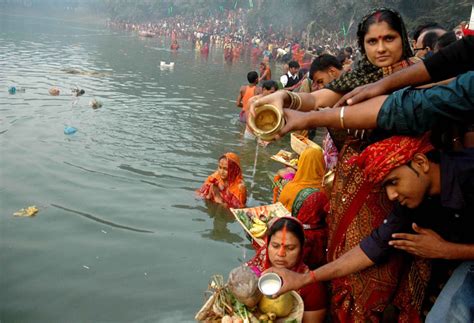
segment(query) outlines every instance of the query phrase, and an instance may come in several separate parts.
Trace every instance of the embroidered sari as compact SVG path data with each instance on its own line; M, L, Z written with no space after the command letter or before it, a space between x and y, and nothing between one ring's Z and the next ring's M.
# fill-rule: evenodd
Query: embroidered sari
M325 172L325 166L322 148L309 147L303 151L298 162L298 169L293 180L286 184L283 188L279 197L279 201L286 207L288 211L292 212L292 207L298 193L303 189L308 187L322 189L322 182Z
M399 309L398 322L420 322L420 309L430 271L428 261L410 258L400 253L393 253L384 264L372 266L359 272L331 281L332 290L331 311L334 322L379 322L383 320L384 311L390 303ZM361 168L347 161L358 155L367 143L347 135L347 131L339 132L329 131L340 151L330 200L331 210L328 219L329 234L328 245L328 261L333 261L360 243L362 239L369 235L373 229L381 225L392 209L392 205L383 189L372 184L367 180ZM405 29L402 25L403 60L391 67L379 68L372 65L365 56L357 70L342 75L341 79L329 84L328 88L341 93L349 91L358 86L373 82L402 68L412 64L411 53ZM390 10L399 16L399 14L389 9L377 9L363 19L362 24L374 13L381 10Z
M227 181L223 180L217 170L209 176L199 190L196 191L197 195L203 198L216 202L215 196L211 191L213 187L217 189L221 198L226 205L231 208L245 208L247 195L245 185L243 180L239 157L233 153L227 153L222 156L228 161L228 172Z
M303 261L310 269L314 269L325 264L327 255L326 251L328 234L327 230L326 217L329 205L329 201L325 193L316 188L305 188L299 192L292 206L292 216L297 218L303 225L305 237L305 244L303 250Z

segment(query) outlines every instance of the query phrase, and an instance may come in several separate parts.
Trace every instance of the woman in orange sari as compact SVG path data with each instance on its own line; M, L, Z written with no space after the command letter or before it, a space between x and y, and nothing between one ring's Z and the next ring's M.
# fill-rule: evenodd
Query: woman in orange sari
M247 197L245 184L243 180L239 157L234 153L229 152L220 157L217 170L207 178L205 182L197 192L200 197L231 208L241 208L245 207Z
M279 197L279 201L285 206L287 210L291 212L293 207L293 204L299 192L306 188L312 188L321 190L323 185L323 179L325 172L325 163L322 149L320 148L308 147L310 148L305 149L301 155L298 162L298 169L293 180L286 184L283 188Z

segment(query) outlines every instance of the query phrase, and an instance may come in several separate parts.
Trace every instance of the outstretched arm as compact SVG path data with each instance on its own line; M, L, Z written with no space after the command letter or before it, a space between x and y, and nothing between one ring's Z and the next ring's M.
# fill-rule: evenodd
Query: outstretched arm
M380 79L379 81L358 87L346 94L338 100L335 106L342 106L346 104L352 105L380 95L386 94L409 85L414 85L423 84L430 81L431 77L423 62L421 62L401 70L387 77Z
M323 266L318 268L312 272L302 274L286 269L272 267L264 272L276 272L282 279L283 283L282 287L276 296L283 294L291 290L297 290L316 281L325 281L344 276L357 272L373 265L373 263L362 250L358 245L339 258Z

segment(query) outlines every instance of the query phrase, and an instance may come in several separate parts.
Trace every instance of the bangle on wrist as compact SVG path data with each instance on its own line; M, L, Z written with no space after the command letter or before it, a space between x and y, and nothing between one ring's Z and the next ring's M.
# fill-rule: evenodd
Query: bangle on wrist
M288 107L290 109L296 110L300 110L302 106L302 100L300 96L290 91L287 91L290 101L290 103Z
M344 129L345 129L344 122L344 112L345 106L343 106L340 111L339 117L340 121L341 128Z

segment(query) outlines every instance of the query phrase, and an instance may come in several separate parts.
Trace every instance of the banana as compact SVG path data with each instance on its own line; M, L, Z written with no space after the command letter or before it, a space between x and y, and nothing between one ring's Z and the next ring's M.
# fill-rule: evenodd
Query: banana
M255 225L251 227L249 231L250 231L253 236L259 238L265 235L267 229L266 225L259 225L255 224Z
M265 225L267 224L259 219L257 218L259 217L254 216L252 219L255 224L267 226Z

